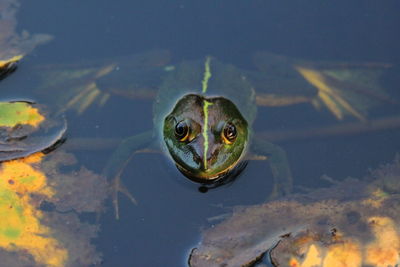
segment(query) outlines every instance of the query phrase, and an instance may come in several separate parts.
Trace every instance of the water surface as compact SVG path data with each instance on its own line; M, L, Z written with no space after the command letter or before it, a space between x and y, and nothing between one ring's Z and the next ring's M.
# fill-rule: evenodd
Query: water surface
M198 59L208 55L244 68L254 69L251 57L259 50L312 61L383 62L395 65L382 77L382 83L393 97L398 97L399 67L400 59L398 29L400 22L398 1L258 1L122 1L93 0L81 1L40 0L36 1L22 1L18 16L19 28L54 35L53 41L37 49L22 62L17 72L2 82L3 97L33 98L39 102L49 102L48 98L41 96L31 89L39 85L31 77L30 69L41 64L88 62L102 58L112 58L141 53L154 49L166 49L172 52L174 63L187 59ZM229 212L232 206L258 204L266 200L272 185L272 179L268 165L264 162L251 162L241 176L234 183L203 193L198 192L198 185L186 180L165 157L153 153L136 156L125 169L123 181L140 204L134 206L122 195L120 205L121 219L116 221L110 202L106 213L101 216L101 233L95 244L104 256L103 266L185 266L188 253L200 240L201 229L212 226L214 217ZM326 184L319 177L325 174L336 179L342 179L348 176L361 177L370 169L392 160L400 147L399 128L357 134L283 141L279 142L288 154L296 187L318 187ZM68 138L123 138L152 128L152 104L150 99L127 99L113 95L103 108L91 107L79 117L74 111L67 111L68 125ZM294 106L290 108L260 108L255 125L255 131L279 130L292 131L312 126L318 127L340 123L326 110L319 112L310 106ZM99 174L114 147L99 150L83 150L75 152L81 163ZM371 112L370 119L399 114L399 105L383 105ZM355 118L346 118L345 122L357 122Z

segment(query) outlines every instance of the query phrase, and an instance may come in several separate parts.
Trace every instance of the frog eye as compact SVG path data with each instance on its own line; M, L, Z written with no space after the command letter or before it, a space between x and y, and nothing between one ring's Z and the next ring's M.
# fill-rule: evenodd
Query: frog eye
M175 136L179 141L183 142L188 140L189 136L189 127L185 121L181 121L177 123L175 127Z
M221 135L223 140L225 144L232 144L235 140L237 136L237 131L235 125L231 123L227 123L224 127L224 128Z

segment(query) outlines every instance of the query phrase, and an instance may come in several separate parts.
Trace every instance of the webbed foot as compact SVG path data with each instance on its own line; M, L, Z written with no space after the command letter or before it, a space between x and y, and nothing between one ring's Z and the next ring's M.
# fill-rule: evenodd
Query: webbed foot
M120 192L126 196L132 203L136 205L138 204L136 200L122 182L121 178L120 177L123 170L124 169L121 169L112 181L110 186L111 188L113 207L114 205L115 216L118 221L119 219L119 200L118 196Z
M116 219L119 219L119 201L118 196L119 192L125 194L135 205L137 202L130 192L128 190L122 183L121 176L125 168L135 154L151 151L151 150L143 148L148 147L152 140L152 132L150 131L141 134L124 139L110 158L105 167L103 171L103 175L110 178L113 177L110 183L113 204L114 206Z

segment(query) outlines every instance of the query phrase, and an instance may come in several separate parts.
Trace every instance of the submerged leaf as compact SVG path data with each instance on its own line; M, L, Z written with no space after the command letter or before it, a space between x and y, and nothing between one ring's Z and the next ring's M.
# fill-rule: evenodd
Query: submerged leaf
M131 98L154 98L155 87L160 85L161 74L165 72L161 66L165 65L169 60L169 52L164 50L148 51L141 54L111 59L106 59L82 63L66 64L43 66L37 67L32 71L39 80L40 86L37 91L45 96L52 95L52 100L58 107L60 113L69 110L74 110L79 114L84 113L87 109L95 104L102 106L107 102L111 95L118 95Z
M365 122L365 117L352 107L340 94L339 89L335 88L328 84L322 73L314 69L297 66L296 69L302 74L304 78L318 89L318 95L328 108L336 117L338 119L343 119L344 110L351 114L355 117Z
M250 75L256 89L262 95L258 100L258 104L266 106L274 106L303 103L309 102L317 108L324 104L331 113L339 120L343 119L346 115L350 115L362 121L366 120L366 115L369 110L375 106L388 103L395 104L396 102L389 97L380 85L379 80L385 69L391 67L391 64L377 63L347 63L325 62L309 62L290 58L265 52L255 54L254 62L257 67L261 71L261 75Z
M257 105L263 106L274 107L286 106L303 103L307 103L311 101L311 99L304 96L282 96L274 94L258 94L256 97L256 101Z

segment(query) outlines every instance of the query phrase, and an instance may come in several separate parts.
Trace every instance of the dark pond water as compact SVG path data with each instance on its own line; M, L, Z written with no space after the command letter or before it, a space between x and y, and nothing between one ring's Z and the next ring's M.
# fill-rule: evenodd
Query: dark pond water
M380 81L392 97L399 97L400 30L399 1L270 1L262 0L248 1L224 0L202 1L162 1L158 0L138 1L75 0L69 1L49 0L23 1L18 14L19 28L34 33L47 33L54 36L54 40L38 48L23 61L18 71L4 82L4 97L32 98L45 104L52 101L35 92L36 82L31 77L30 68L39 65L61 63L88 62L102 58L122 57L155 49L168 49L173 57L173 63L186 59L198 59L208 55L244 68L252 68L252 57L259 50L312 61L371 62L391 63L395 66L386 72ZM120 205L121 219L116 221L110 202L106 213L101 216L101 233L95 244L104 256L103 266L185 266L189 252L200 240L201 229L210 227L214 222L211 218L229 212L233 206L256 204L265 201L272 188L272 176L268 165L262 161L251 162L236 182L204 193L198 192L198 185L186 180L165 157L157 154L145 154L134 157L125 170L122 179L139 203L136 207L122 195ZM361 177L370 169L392 160L400 148L399 127L350 135L341 134L296 140L285 140L278 142L287 152L294 178L295 187L317 187L325 184L319 177L325 174L336 179L342 179L348 176ZM112 96L104 107L91 106L79 117L72 111L66 111L69 123L68 138L123 138L152 128L152 101L147 99L128 99L118 96ZM254 127L256 131L280 130L293 132L305 128L341 124L324 108L320 113L310 105L296 105L291 108L260 108ZM80 162L91 170L100 173L114 147L110 146L103 149L74 150ZM370 112L370 119L399 115L399 106L384 104ZM344 122L357 122L355 118L347 117Z

